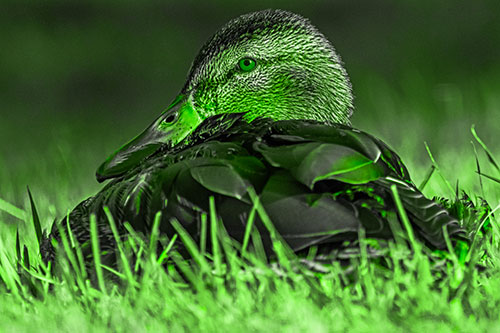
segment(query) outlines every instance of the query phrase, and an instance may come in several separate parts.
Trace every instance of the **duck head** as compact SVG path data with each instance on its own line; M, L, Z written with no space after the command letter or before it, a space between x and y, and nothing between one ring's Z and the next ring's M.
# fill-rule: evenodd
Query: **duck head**
M96 174L99 181L119 176L135 166L163 145L175 146L191 133L208 117L225 113L245 113L244 119L250 122L257 117L268 117L276 120L307 119L328 123L349 124L353 106L353 97L348 76L332 44L306 19L296 14L281 10L265 10L244 15L230 21L224 26L204 45L192 64L184 87L171 105L143 132L112 154L99 168Z

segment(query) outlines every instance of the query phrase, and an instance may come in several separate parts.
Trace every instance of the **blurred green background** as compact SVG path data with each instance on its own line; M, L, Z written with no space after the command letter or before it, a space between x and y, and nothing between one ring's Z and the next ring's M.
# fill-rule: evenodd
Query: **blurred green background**
M95 169L112 151L145 128L171 101L181 88L192 60L204 42L228 20L243 13L266 8L288 9L309 18L333 43L342 57L353 84L356 108L352 124L382 138L400 153L418 183L430 165L423 142L427 140L438 161L454 182L465 168L474 178L474 159L463 159L474 154L471 144L470 126L474 123L480 136L498 156L499 151L497 141L500 128L500 4L497 0L453 1L409 0L271 1L247 1L80 1L3 1L0 10L0 197L20 205L26 202L25 186L29 184L51 216L58 215L101 187L94 179Z

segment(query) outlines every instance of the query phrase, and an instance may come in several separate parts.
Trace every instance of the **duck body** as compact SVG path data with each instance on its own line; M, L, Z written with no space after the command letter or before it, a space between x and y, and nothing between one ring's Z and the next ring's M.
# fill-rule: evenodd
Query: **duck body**
M115 242L103 207L108 207L121 233L126 233L123 222L129 222L135 230L150 233L156 214L161 211L160 231L169 238L176 232L171 223L174 218L188 231L195 241L200 240L202 215L210 217L209 198L214 197L217 216L223 223L230 237L241 243L244 236L250 212L254 204L248 190L253 189L260 199L260 203L281 236L295 252L314 246L332 249L341 247L348 241L356 241L360 228L365 229L367 237L385 239L393 238L390 221L399 219L390 186L395 185L417 236L430 247L442 249L446 247L444 229L453 238L466 238L457 221L435 202L424 197L411 181L407 170L397 155L383 142L364 132L342 125L326 125L314 121L300 120L274 121L268 118L259 118L250 123L244 121L242 113L210 117L182 144L172 148L164 146L133 169L114 179L97 194L78 205L69 216L69 224L79 243L83 244L89 241L89 218L92 213L96 215L102 249L114 257ZM258 229L266 252L272 253L271 237L257 214L254 227ZM61 237L55 225L50 236L44 243L45 260L54 259L55 252L48 239ZM90 248L86 254L91 255Z
M111 180L100 192L78 205L67 218L77 242L88 245L90 237L89 216L96 215L101 249L112 259L116 245L104 210L107 206L121 236L126 234L125 222L129 222L133 228L146 234L152 231L154 217L161 213L159 228L163 234L171 238L175 232L172 222L175 218L196 241L201 238L203 218L214 212L208 204L213 196L217 216L223 223L230 237L241 242L256 200L250 193L254 193L280 235L294 251L301 251L315 245L334 248L342 245L345 241L356 240L362 228L368 237L384 239L394 237L391 227L398 218L398 210L393 200L391 187L395 186L417 236L431 247L445 248L444 229L453 238L465 238L464 233L457 221L435 202L424 197L412 182L399 157L381 141L368 134L350 127L350 117L353 111L353 96L348 75L332 44L305 18L287 11L270 9L243 15L227 23L204 45L195 59L182 90L171 105L143 132L112 154L97 170L97 181ZM61 240L59 230L65 227L65 219L53 226L52 231L42 244L42 254L46 260L53 260L56 254L51 239ZM254 226L261 234L264 251L271 252L272 248L269 233L260 216L256 214ZM83 248L90 257L91 252L88 246Z

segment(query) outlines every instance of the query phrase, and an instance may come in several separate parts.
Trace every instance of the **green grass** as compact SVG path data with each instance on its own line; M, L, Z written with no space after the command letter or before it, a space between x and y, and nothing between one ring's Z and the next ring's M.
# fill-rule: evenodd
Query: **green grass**
M0 331L239 331L402 331L494 331L500 329L500 234L498 212L489 216L490 231L477 237L470 253L443 252L444 261L428 256L418 241L391 243L387 255L389 268L384 268L367 254L368 240L360 233L360 257L352 263L357 269L351 273L337 263L324 267L321 274L297 262L297 258L280 241L279 235L272 233L277 260L268 264L262 253L246 248L250 238L255 245L258 234L249 229L243 251L228 239L220 221L213 219L203 222L204 235L200 244L195 243L177 222L173 224L193 261L184 262L170 242L154 231L146 238L133 234L118 245L120 267L118 271L100 264L99 243L92 227L93 267L84 267L79 249L72 249L72 239L63 239L59 246L66 250L67 258L59 264L59 275L52 275L39 259L36 226L26 186L29 185L42 229L46 228L85 198L101 187L93 181L93 170L105 156L137 130L130 123L118 121L117 130L107 131L105 118L100 122L72 122L70 117L32 130L44 140L21 140L14 146L2 146L0 165ZM462 221L469 231L480 231L482 220L456 200L456 189L465 190L479 211L488 207L480 198L486 198L492 209L500 204L500 185L494 180L479 176L477 170L494 178L500 178L500 172L492 161L498 154L487 132L484 147L470 131L471 124L467 124L467 131L459 134L460 142L455 147L440 136L422 129L422 135L405 137L404 125L387 123L370 125L368 116L361 125L364 129L382 136L403 156L416 184L425 183L424 194L449 199L462 214ZM377 98L390 99L383 104L388 117L397 110L408 108L404 98L400 99L379 88ZM15 131L13 124L20 119L13 118L0 124L4 131ZM409 112L400 117L407 126L417 117ZM217 245L212 254L205 251L208 238ZM404 222L399 228L411 235L411 226ZM439 105L411 105L432 111ZM253 214L265 216L265 212L256 204ZM130 261L131 252L140 257L137 262ZM428 140L432 159L427 152L424 140ZM489 158L483 147L493 150ZM492 111L485 116L493 118L496 112ZM273 223L264 219L271 231ZM114 221L109 220L116 236ZM16 230L20 241L16 247ZM478 138L484 137L477 127Z

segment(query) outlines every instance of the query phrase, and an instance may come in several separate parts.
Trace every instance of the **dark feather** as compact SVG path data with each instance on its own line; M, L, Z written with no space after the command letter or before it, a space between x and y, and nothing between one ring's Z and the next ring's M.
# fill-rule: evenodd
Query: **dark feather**
M209 214L209 197L214 196L218 213L229 235L238 241L242 240L252 202L246 190L252 186L260 196L261 202L276 228L292 249L298 251L313 245L336 247L344 241L357 239L359 228L365 228L368 237L387 239L392 237L388 219L397 217L396 208L391 195L391 186L395 184L417 236L431 247L442 249L446 247L443 226L452 238L466 238L458 222L436 203L424 197L411 181L407 171L397 155L381 141L363 132L341 125L328 125L302 120L277 121L261 118L249 124L242 120L239 113L208 118L184 143L172 148L163 147L128 173L111 181L102 191L77 206L69 216L70 225L80 244L89 240L89 213L97 214L102 247L114 251L114 243L103 209L104 205L109 208L121 232L124 233L123 222L128 221L136 230L147 233L151 230L155 213L162 211L160 230L169 237L176 233L170 222L175 217L196 241L199 237L201 214ZM43 241L44 259L54 259L50 238L59 238L58 229L54 227L50 236ZM256 226L261 233L266 252L271 252L270 238L263 224L257 219Z

